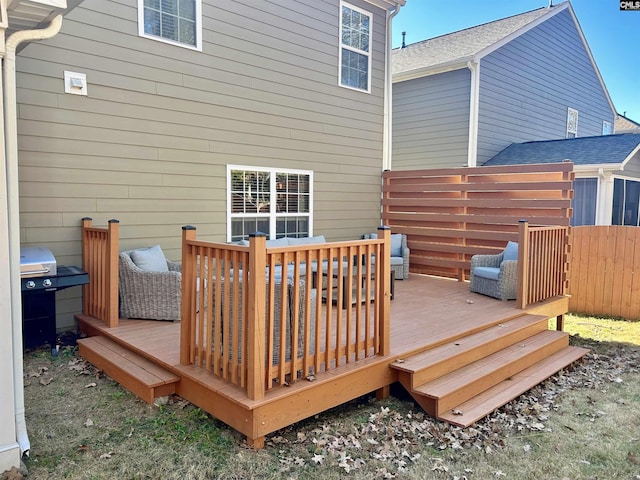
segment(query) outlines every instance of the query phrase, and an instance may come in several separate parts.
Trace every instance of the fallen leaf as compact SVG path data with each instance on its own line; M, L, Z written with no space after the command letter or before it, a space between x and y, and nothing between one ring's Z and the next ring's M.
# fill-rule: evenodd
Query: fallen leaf
M640 458L635 454L631 452L628 452L627 456L627 460L632 463L638 465L640 465Z
M94 382L88 384L83 388L90 388L95 387L98 385Z
M53 378L54 377L42 377L39 382L40 384L45 386L50 384L52 382Z
M114 454L114 452L108 452L108 453L101 454L99 458L102 459L110 459Z
M85 427L91 427L95 424L94 423L90 418L86 420L84 424Z
M452 412L453 415L460 416L464 414L463 411L462 411L458 409L453 409Z
M315 454L314 455L311 460L315 463L318 464L322 464L324 461L324 457L323 455Z
M9 480L21 480L25 477L18 470L14 465L10 470L5 470L2 474L2 478Z

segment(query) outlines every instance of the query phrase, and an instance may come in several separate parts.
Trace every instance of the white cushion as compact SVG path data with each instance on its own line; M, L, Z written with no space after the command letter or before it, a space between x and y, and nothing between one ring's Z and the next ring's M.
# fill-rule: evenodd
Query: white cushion
M266 241L266 245L268 248L271 247L278 247L287 246L289 245L287 236L275 239Z
M298 238L288 237L289 241L289 245L304 245L311 244L326 243L324 235L319 235L317 236L308 237L304 237Z
M146 271L165 272L169 271L168 268L166 258L159 244L148 248L133 250L131 253L131 258L135 265L139 268Z

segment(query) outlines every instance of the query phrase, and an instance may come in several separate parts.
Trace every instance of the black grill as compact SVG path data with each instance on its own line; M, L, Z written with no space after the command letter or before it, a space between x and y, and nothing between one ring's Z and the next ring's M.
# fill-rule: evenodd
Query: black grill
M22 301L23 343L25 348L32 348L47 344L54 348L56 344L56 317L55 292L66 288L89 283L88 273L75 266L57 266L54 258L48 249L40 247L26 247L21 249L21 267L22 277L21 281Z

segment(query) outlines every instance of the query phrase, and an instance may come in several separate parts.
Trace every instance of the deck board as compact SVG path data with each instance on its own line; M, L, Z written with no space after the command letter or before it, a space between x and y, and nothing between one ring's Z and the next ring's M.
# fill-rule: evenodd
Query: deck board
M93 334L104 335L181 377L177 392L200 406L237 430L250 436L258 431L263 435L366 393L387 387L397 379L397 372L389 367L395 361L438 346L532 311L517 309L515 301L502 301L469 292L469 283L415 274L411 274L409 280L395 282L394 300L390 302L390 355L376 356L346 364L328 372L318 373L314 382L301 380L285 388L271 388L261 400L250 400L244 390L193 366L180 365L180 323L146 320L121 319L118 327L109 329L101 322L91 317L79 316L81 327ZM550 317L566 313L568 302L564 297L538 304L535 309Z

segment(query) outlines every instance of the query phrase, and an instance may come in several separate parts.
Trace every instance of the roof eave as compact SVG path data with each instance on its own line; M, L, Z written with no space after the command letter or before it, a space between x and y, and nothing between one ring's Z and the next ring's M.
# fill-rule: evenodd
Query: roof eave
M436 65L424 67L393 74L392 79L393 83L410 80L433 75L461 69L468 67L469 62L475 60L473 56L462 57L454 60L455 61L444 62Z
M9 0L6 11L6 17L3 18L3 22L8 21L8 25L5 25L9 34L17 31L26 30L33 30L42 28L46 26L58 15L64 15L77 6L83 0Z
M363 0L366 2L373 5L386 10L391 10L391 9L404 6L407 0Z
M588 165L580 164L581 165L574 164L574 170L576 173L580 173L596 171L601 169L608 171L619 171L623 170L624 166L624 162L620 163L595 164L586 164Z

